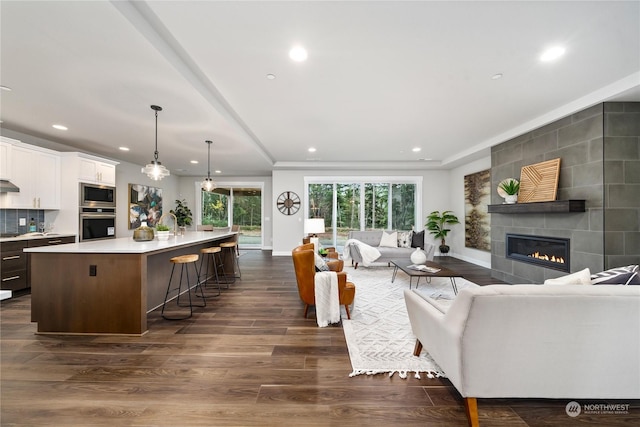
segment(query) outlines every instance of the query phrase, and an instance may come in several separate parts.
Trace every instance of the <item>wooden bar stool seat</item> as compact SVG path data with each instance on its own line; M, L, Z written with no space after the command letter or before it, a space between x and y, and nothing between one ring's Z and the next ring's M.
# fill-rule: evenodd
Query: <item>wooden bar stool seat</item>
M195 273L195 290L196 296L199 287L204 304L195 306L204 307L206 303L202 289L198 281L199 275L197 264L199 258L199 254L187 254L171 258L170 261L173 264L161 313L162 317L168 320L183 320L191 317L193 313L193 309L194 305L191 296L191 290L188 265L192 263ZM168 316L164 314L167 303L173 299L169 297L170 293L177 290L176 303L177 307L189 307L189 314L181 316ZM180 279L177 287L172 288L172 280L176 265L180 265ZM182 305L180 301L181 294L185 292L188 294L188 304ZM186 275L186 289L182 292L183 275Z
M226 277L221 255L222 249L219 247L202 248L200 251L202 255L200 267L200 271L201 275L205 270L204 278L198 280L204 288L214 275L215 277L215 283L217 284L218 292L217 296L221 294L221 284L227 284L227 290L228 288L228 281L221 279ZM210 265L212 266L213 274L210 274L209 269ZM206 271L203 267L204 262L206 262ZM219 275L219 270L223 271Z
M231 276L233 279L233 283L235 282L235 278L241 278L241 273L239 264L238 260L237 247L237 242L235 241L226 242L220 243L220 248L227 251L228 256L231 257L232 263L234 270ZM237 276L236 273L236 268L237 270Z

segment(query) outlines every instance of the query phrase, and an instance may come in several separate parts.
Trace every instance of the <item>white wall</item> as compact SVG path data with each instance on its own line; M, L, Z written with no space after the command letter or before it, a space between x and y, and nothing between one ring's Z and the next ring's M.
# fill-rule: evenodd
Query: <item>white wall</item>
M454 211L460 220L462 224L455 225L447 239L447 243L451 248L451 255L455 257L487 268L491 268L491 253L488 251L483 251L465 247L465 233L464 222L465 212L464 189L464 176L491 168L491 156L486 157L456 168L449 171L450 193L452 197L450 206L450 210Z

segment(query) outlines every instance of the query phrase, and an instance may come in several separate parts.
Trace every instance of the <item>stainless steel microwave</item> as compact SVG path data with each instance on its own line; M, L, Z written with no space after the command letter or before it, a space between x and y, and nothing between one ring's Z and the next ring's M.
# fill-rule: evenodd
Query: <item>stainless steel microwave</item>
M95 184L84 183L80 183L80 194L79 207L95 207L116 208L116 188L114 187Z

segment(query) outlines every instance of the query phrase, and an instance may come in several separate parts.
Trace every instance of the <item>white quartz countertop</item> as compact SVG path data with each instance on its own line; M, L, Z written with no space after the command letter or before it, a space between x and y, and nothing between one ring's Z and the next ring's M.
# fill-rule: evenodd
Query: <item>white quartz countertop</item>
M203 231L195 232L187 232L183 235L172 236L166 241L158 241L157 239L142 242L136 241L131 237L127 237L58 245L52 246L37 247L24 249L24 252L39 253L89 253L99 254L104 253L141 254L154 252L216 240L222 239L237 234L237 232L231 232Z

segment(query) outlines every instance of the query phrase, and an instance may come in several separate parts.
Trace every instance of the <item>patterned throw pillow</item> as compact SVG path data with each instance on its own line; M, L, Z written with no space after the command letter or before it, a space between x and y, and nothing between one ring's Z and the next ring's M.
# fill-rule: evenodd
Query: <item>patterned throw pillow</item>
M629 266L613 268L596 274L591 275L591 281L593 285L606 284L633 285L640 285L640 280L639 265L629 265Z
M317 272L322 271L330 271L329 267L327 266L326 262L321 256L316 253L315 254L315 267Z
M412 237L411 243L411 247L415 248L419 248L424 250L424 230L423 230L419 232L413 232Z
M398 247L406 248L410 248L411 247L413 231L409 231L407 232L398 232Z

